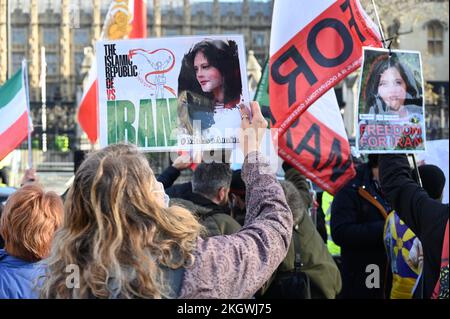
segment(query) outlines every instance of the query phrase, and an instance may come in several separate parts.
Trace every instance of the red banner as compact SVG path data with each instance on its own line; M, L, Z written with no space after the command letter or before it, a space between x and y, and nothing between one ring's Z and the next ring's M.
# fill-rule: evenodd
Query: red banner
M273 138L278 140L279 155L325 190L333 194L355 175L349 145L335 98L329 104L323 103L319 106L308 110L312 104L361 65L363 46L382 47L381 41L369 26L356 0L337 0L314 18L289 39L271 56L269 70L269 88L272 119L272 127L277 128ZM283 28L274 28L274 25L286 19L303 19L302 15L288 17L290 10L282 10L281 6L290 5L289 1L281 2L275 3L272 38L275 32L283 32ZM298 4L305 9L323 4L327 0L321 0L316 3ZM277 17L277 8L282 13Z
M316 119L311 113L307 111L294 123L278 141L279 154L282 158L290 163L304 175L315 182L321 188L333 194L342 185L342 181L346 181L354 176L354 172L352 164L349 144L347 140L338 135L328 127Z
M274 126L280 128L279 134L283 134L296 118L300 115L322 95L341 81L352 72L361 66L362 46L382 47L379 39L367 25L354 0L341 0L336 2L300 31L275 54L270 59L270 83L269 87L272 106L271 110L276 122Z

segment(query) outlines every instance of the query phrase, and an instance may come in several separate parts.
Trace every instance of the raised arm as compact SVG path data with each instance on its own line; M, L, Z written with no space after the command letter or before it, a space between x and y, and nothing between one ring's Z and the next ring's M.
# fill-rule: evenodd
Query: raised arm
M405 155L381 155L379 161L381 186L388 200L399 216L414 232L421 240L428 233L436 232L438 228L445 228L445 223L443 224L442 210L447 208L447 219L448 217L448 207L433 199L429 196L427 192L416 183L411 176L411 168Z
M181 171L189 168L192 164L192 160L189 154L186 153L181 155L175 159L172 165L167 168L158 176L157 180L162 183L165 189L166 189L172 186L176 180L180 175Z
M244 143L247 155L242 170L242 177L246 185L246 198L247 214L245 223L241 231L233 235L211 237L204 240L199 240L194 265L186 270L180 296L182 298L251 298L255 293L268 279L285 257L291 240L293 223L292 214L286 202L283 191L275 177L270 171L269 164L265 162L262 154L256 151L252 141L245 138ZM251 125L265 128L264 119L259 119L260 113L259 107L256 103L252 109L254 115ZM243 115L243 122L250 122L247 117Z
M247 214L244 226L239 232L233 235L212 237L199 241L194 266L186 270L180 298L251 298L255 293L268 279L285 257L289 246L293 228L292 214L287 204L281 187L273 175L265 174L260 174L260 170L269 169L269 164L257 163L250 164L248 157L243 167L242 176L247 188ZM262 156L258 153L252 153L251 156Z

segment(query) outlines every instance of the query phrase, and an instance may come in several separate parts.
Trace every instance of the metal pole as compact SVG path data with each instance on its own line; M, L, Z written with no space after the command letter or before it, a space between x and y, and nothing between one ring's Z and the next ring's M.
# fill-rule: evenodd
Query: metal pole
M414 168L414 169L416 172L418 179L418 181L417 181L420 187L423 187L421 179L419 172L415 154L411 154L413 162Z
M7 79L10 79L12 75L12 60L11 41L11 10L10 6L11 6L10 0L7 0Z
M28 167L30 170L33 166L32 159L32 143L31 136L32 126L30 109L29 100L29 92L28 77L27 62L25 59L22 61L22 65L23 79L25 88L26 100L26 104L28 116Z
M445 138L446 119L445 115L446 97L445 93L445 89L446 88L442 87L440 89L440 104L439 102L440 108L440 116L441 120L440 127L440 138L443 139Z
M415 173L416 171L417 179L418 179L417 181L420 187L424 188L423 187L421 179L419 172L415 154L411 154L413 162ZM424 288L425 276L422 269L422 275L421 273L422 279L422 284L420 289L419 296L420 299L424 299Z
M375 14L379 28L380 33L382 40L384 48L386 48L386 41L382 27L378 13L377 7L374 0L372 0L372 2L374 9Z
M47 136L46 131L47 127L46 106L46 66L45 51L45 47L41 47L41 76L40 80L41 88L41 96L42 102L41 111L42 133L42 151L45 152L47 151Z

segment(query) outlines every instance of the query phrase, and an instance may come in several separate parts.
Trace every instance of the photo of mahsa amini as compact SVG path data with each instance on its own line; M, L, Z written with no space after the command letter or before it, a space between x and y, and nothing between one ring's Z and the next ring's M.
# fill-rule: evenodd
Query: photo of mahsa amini
M218 40L206 39L194 45L188 53L184 56L178 82L178 112L179 124L182 134L194 135L194 121L200 124L202 136L207 136L219 130L223 134L225 129L239 127L241 120L239 108L242 92L242 85L237 42Z

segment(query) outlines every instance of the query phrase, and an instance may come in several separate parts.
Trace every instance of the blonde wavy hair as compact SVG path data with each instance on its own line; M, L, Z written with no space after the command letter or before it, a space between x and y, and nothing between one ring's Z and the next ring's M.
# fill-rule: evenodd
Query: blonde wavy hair
M196 242L203 229L192 213L180 207L163 208L155 191L156 179L145 157L137 151L136 147L123 144L109 146L88 156L79 169L66 199L63 225L56 235L50 257L46 260L48 269L41 292L42 298L168 298L172 292L166 281L162 268L176 269L193 265ZM68 288L66 266L77 265L80 274L78 288Z

